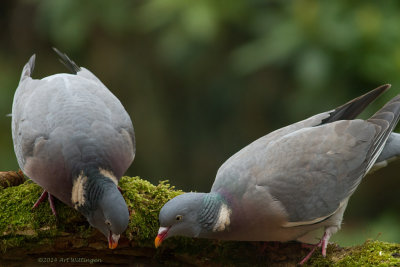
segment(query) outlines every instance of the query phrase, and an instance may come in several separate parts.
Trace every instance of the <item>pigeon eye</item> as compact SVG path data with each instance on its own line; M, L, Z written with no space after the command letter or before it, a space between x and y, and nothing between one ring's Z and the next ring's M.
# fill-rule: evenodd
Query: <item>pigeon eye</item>
M107 220L107 221L104 222L109 226L111 226L111 222Z
M184 217L181 215L177 215L176 218L177 221L179 221Z

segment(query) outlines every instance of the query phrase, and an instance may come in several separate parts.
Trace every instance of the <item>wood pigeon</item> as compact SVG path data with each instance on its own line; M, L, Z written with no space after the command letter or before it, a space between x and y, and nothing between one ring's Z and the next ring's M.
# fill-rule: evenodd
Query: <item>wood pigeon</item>
M396 96L374 115L367 120L354 119L361 111L377 97L391 86L384 85L333 110L319 114L277 130L255 141L232 156L220 167L210 193L185 193L174 198L164 205L159 214L160 227L155 242L157 248L165 238L179 235L183 236L243 241L284 241L298 240L317 229L323 228L325 232L320 241L301 263L306 262L317 247L322 247L322 253L325 257L329 237L340 229L342 218L349 199L363 178L374 165L376 161L383 166L389 160L400 155L400 134L391 134L399 119L400 113L400 95Z
M134 131L131 120L121 103L96 76L86 69L78 66L64 54L55 49L62 62L73 74L59 73L39 80L31 78L35 62L35 54L31 57L28 63L24 66L19 84L14 96L12 111L12 135L16 156L20 167L26 175L43 188L44 192L34 206L35 207L48 195L52 211L56 215L52 198L53 196L82 213L93 227L99 230L108 238L109 248L113 249L117 246L120 235L127 227L129 220L128 208L117 186L119 180L131 164L135 155L135 142Z

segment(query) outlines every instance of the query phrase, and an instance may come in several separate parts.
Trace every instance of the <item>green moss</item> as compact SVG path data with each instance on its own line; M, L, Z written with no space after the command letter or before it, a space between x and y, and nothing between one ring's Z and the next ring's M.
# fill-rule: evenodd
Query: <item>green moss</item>
M47 202L39 206L36 210L31 210L32 206L41 194L42 190L39 186L28 181L18 186L0 189L0 248L3 252L10 248L23 247L24 249L36 247L59 241L60 237L72 235L79 238L78 242L84 246L88 245L93 236L100 235L97 230L92 228L81 214L57 200L56 201L57 218L53 216L50 208ZM259 266L289 264L296 264L310 251L303 248L297 243L285 243L277 245L271 244L265 248L263 242L225 242L214 240L175 237L166 240L154 255L154 260L160 264L179 265L174 263L183 262L200 265L207 265L212 261L215 265ZM153 242L158 229L158 215L161 208L168 200L184 192L177 191L165 181L156 186L137 177L123 177L120 181L120 186L131 214L131 218L128 228L124 234L136 246L154 248ZM321 256L320 251L316 251L308 263L309 266L400 266L400 245L376 241L368 241L361 246L346 248L340 248L334 245L329 245L326 259Z
M0 230L3 235L6 235L18 233L25 233L25 235L31 235L25 231L37 230L43 227L53 227L55 223L55 218L51 215L51 211L48 205L40 205L36 211L32 212L32 207L33 205L40 195L42 190L39 186L28 181L21 185L16 187L10 187L0 190L0 215Z
M129 177L123 177L120 181L119 185L123 191L123 195L131 214L131 219L126 234L130 240L135 240L141 245L146 245L153 246L153 241L157 233L158 227L158 214L163 205L170 199L184 192L180 191L176 191L165 181L161 181L159 185L156 186L147 181L143 180L138 177L131 178Z
M61 231L65 231L65 228L70 228L67 223L76 220L81 221L85 219L77 212L60 202L56 200L56 209L58 213L58 219L53 215L49 206L46 202L42 204L36 209L32 210L33 205L42 193L42 189L36 184L31 181L28 181L18 186L0 189L0 232L2 237L0 247L3 252L10 247L14 247L23 245L27 241L37 240L43 236L50 237L57 235ZM61 221L62 223L57 223Z
M333 246L329 247L326 258L319 256L314 256L309 263L310 266L400 266L400 244L389 243L385 242L368 240L363 245L346 248L341 249Z
M1 239L0 248L3 252L8 248L22 246L27 241L32 241L42 239L51 240L51 237L59 235L63 232L71 233L75 233L82 237L89 237L95 231L80 213L57 200L55 201L57 214L57 219L52 213L49 205L46 201L36 209L32 210L33 205L42 193L42 189L36 184L31 181L26 181L25 183L18 186L0 189L0 231ZM156 186L137 177L123 177L120 181L120 186L123 191L123 195L126 201L131 214L131 221L125 234L130 240L134 240L143 245L145 244L152 245L152 241L157 233L158 223L158 215L159 211L165 202L183 192L174 190L164 181Z

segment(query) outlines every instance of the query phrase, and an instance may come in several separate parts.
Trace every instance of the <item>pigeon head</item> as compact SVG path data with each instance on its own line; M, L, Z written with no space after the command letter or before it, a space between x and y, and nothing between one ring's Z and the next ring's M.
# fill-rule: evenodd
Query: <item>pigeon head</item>
M201 225L198 219L198 215L202 207L202 203L205 195L205 193L185 193L174 198L167 202L162 208L159 215L160 228L155 241L155 246L158 247L162 242L166 238L179 235L182 236L194 237L199 235L201 231Z
M162 241L169 237L175 236L200 237L207 237L211 236L217 232L223 231L227 229L230 222L230 216L231 212L222 196L217 193L185 193L174 198L166 203L161 210L159 216L160 227L155 242L155 246L157 247L161 245Z
M122 196L114 184L114 187L110 187L105 191L103 196L99 202L97 207L92 213L88 214L87 218L89 222L92 226L96 228L104 234L108 240L109 244L109 248L114 249L118 245L118 241L121 233L125 231L128 225L129 221L129 213L125 202Z
M79 206L75 206L87 219L90 224L104 234L108 241L110 250L117 247L120 234L126 230L129 222L129 212L125 201L114 182L107 178L100 176L88 177L83 191L85 203Z

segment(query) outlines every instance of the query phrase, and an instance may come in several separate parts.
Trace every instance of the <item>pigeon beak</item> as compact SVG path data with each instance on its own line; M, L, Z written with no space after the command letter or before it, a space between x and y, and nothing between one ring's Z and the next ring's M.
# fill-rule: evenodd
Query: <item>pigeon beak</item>
M113 233L110 230L108 238L109 245L109 249L115 249L117 247L119 238L120 238L120 235L111 234Z
M171 227L160 227L158 233L158 234L155 240L155 247L158 248L166 237L167 237L168 232L170 228Z

